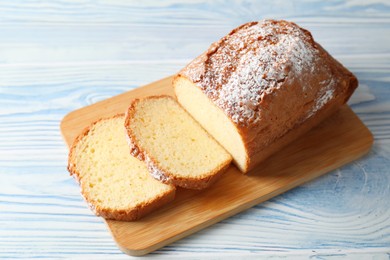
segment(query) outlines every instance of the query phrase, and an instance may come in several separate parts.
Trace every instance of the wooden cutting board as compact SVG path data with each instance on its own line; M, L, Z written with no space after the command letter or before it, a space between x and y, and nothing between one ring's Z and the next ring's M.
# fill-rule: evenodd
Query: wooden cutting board
M270 158L246 175L241 174L236 167L231 166L226 174L216 183L211 187L203 191L195 191L178 189L175 201L138 221L132 222L126 222L106 220L107 225L114 239L122 251L130 255L143 255L155 250L262 202L337 168L358 158L368 152L373 142L372 134L348 106L344 106L337 113L301 138L292 143ZM150 95L166 94L173 95L171 84L172 76L69 113L61 123L61 130L66 143L70 146L76 136L88 125L99 118L125 112L132 99Z

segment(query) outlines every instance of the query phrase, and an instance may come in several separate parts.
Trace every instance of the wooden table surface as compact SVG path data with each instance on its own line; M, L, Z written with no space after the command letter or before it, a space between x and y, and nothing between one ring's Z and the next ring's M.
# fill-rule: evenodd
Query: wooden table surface
M106 259L129 258L116 247L101 218L93 216L80 195L78 186L66 170L68 152L59 130L59 124L63 117L71 111L124 92L175 73L192 59L202 52L213 42L244 22L269 18L291 20L310 30L318 42L359 77L360 86L348 103L373 133L375 142L371 152L363 158L304 185L152 253L147 257L171 259L193 258L200 259L312 258L316 259L365 258L388 259L390 255L390 1L383 0L367 1L356 0L344 1L174 1L57 1L0 1L0 258L73 258Z

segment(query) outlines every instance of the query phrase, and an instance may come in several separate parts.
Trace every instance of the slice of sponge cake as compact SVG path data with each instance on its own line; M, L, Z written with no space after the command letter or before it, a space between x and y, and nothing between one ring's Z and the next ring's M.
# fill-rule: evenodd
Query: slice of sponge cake
M175 187L171 185L167 185L160 182L151 177L144 163L130 155L128 145L126 141L124 129L124 115L118 115L111 118L102 119L94 123L75 139L70 151L68 169L80 184L82 194L92 209L96 214L108 219L112 219L129 221L138 219L149 212L173 200L175 195Z
M125 123L132 154L145 161L152 176L161 181L173 185L191 189L202 189L207 187L217 179L228 167L232 159L230 155L171 97L167 96L156 96L134 100L128 110Z

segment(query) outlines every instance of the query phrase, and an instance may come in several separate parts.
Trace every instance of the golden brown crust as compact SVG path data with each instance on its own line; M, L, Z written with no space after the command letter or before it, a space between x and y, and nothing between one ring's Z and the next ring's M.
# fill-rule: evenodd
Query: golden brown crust
M213 171L208 173L201 177L194 178L177 176L172 173L168 171L163 170L157 161L152 157L147 155L145 161L149 170L150 174L156 179L166 184L170 184L184 188L191 189L201 190L206 188L213 184L225 171L230 166L230 161L227 161L222 164Z
M288 144L292 142L302 136L310 130L318 125L327 118L338 111L342 105L331 106L327 106L327 108L320 111L314 116L309 119L302 124L298 125L276 140L268 146L264 148L260 151L252 155L251 160L251 164L248 164L248 168L246 173L254 168L258 166L261 167L261 162L262 162L269 157L271 157L274 153L278 151Z
M109 219L123 221L134 221L139 219L151 212L170 202L174 200L175 194L175 189L169 190L165 193L156 198L152 201L148 203L141 204L133 208L125 210L120 210L108 208L99 207L89 203L90 208L94 211L95 214L104 218ZM84 195L85 200L88 202L89 198Z
M110 119L109 117L107 118L102 118L94 122L89 126L87 127L76 137L71 146L68 158L68 164L67 168L71 176L73 176L80 186L81 192L82 195L92 211L98 216L100 216L106 219L110 219L124 221L132 221L137 220L154 210L169 202L173 200L175 196L175 189L168 190L167 192L157 197L152 201L146 203L142 203L134 207L127 209L120 209L101 207L95 199L89 197L87 192L85 192L83 180L78 170L74 159L75 155L74 153L77 145L89 132L96 124L104 120ZM122 113L114 116L111 118L123 117L126 115Z
M313 116L299 120L289 129L283 134L275 138L273 142L268 144L263 144L257 147L255 142L247 143L248 158L249 158L247 170L248 171L255 167L259 163L286 145L306 133L311 129L319 124L328 117L334 113L346 103L358 85L358 81L356 77L331 56L318 44L317 45L318 49L322 51L324 62L324 66L329 66L334 76L340 79L334 97L316 112ZM260 139L265 134L261 131L252 131L256 136L254 140ZM290 84L290 88L293 92L295 88L300 88L299 84ZM295 113L303 113L303 111L308 110L308 107L302 107L302 110L296 110ZM279 103L279 100L275 101L271 100L268 102L274 102L271 106ZM313 85L316 83L316 78L312 79ZM243 137L248 138L249 133Z
M358 85L356 77L331 56L317 43L313 39L309 32L293 23L285 21L266 20L261 22L253 22L245 24L235 29L216 43L212 44L209 49L194 60L178 73L173 82L183 77L189 80L207 96L211 102L219 108L235 126L242 139L247 152L247 164L242 171L246 172L267 157L269 147L274 143L287 143L278 139L288 140L283 137L295 129L310 129L310 127L301 127L307 120L312 118L310 125L314 126L322 121L326 116L314 116L318 113L329 115L347 101Z
M212 184L223 174L230 164L230 160L226 161L213 171L205 174L202 176L197 178L185 177L177 176L173 173L163 169L156 159L152 156L150 152L140 146L138 141L136 137L133 133L131 129L130 124L131 118L133 118L135 114L135 108L137 103L143 100L143 99L134 99L130 105L127 111L125 121L125 126L127 134L130 149L130 153L134 156L145 162L152 177L164 183L189 189L198 189L196 190L204 189L208 187ZM171 96L165 95L161 95L157 96L151 96L144 98L145 99L156 99L164 97L166 98L175 99Z

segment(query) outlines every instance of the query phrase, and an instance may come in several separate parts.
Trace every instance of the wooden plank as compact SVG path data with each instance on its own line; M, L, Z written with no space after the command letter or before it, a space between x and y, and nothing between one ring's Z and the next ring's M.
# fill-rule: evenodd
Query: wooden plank
M142 255L148 253L251 207L356 159L366 153L371 147L373 140L370 132L348 106L344 106L333 116L325 121L320 125L273 156L246 175L241 174L234 166L230 167L226 175L212 187L203 191L195 191L179 189L174 202L136 222L126 222L107 220L106 222L114 238L121 250L130 255ZM124 112L132 99L148 95L167 94L172 94L171 82L172 78L168 77L164 79L72 112L65 117L61 124L61 130L66 142L69 146L84 127L98 118Z

